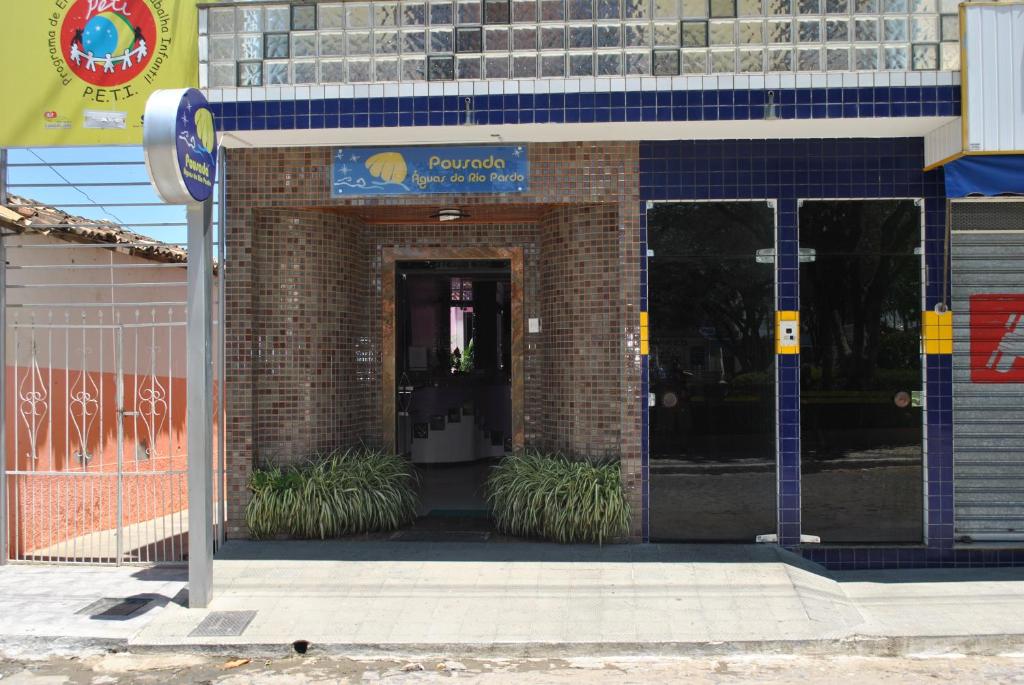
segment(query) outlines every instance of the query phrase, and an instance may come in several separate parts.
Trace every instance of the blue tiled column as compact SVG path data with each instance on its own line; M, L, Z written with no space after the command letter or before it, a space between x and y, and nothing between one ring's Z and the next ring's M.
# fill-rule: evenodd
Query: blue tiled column
M782 547L799 545L801 529L800 402L800 356L796 354L776 355L778 380L777 387L778 463L777 475L778 539ZM778 200L776 261L777 275L777 309L781 311L799 311L799 245L797 223L797 203L792 197Z
M954 540L953 456L952 451L952 355L937 354L926 356L926 369L927 393L926 397L927 423L926 431L927 439L927 499L926 506L928 547L942 555L952 549Z
M952 431L953 422L952 399L952 355L932 354L925 357L926 379L926 440L927 496L926 500L927 540L932 561L940 561L951 553L954 542L954 513ZM945 197L931 195L925 199L926 308L931 311L941 302L950 302L949 261L946 252L945 220L946 202Z

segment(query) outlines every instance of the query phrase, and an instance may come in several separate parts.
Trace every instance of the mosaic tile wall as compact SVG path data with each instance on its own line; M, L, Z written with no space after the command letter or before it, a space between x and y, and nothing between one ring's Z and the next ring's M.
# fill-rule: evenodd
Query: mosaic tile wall
M257 86L289 84L432 81L732 73L959 69L959 24L956 0L459 0L393 1L247 5L200 10L201 84L205 87Z
M619 283L607 275L617 270L619 255L617 220L618 210L614 205L578 205L558 208L541 222L539 237L541 249L540 276L540 313L543 326L541 340L545 353L537 380L544 388L538 410L543 445L552 450L618 458L621 447L622 400L618 393L606 393L609 383L621 388L623 370L619 360L624 323L619 307L609 306L620 298Z
M253 235L253 299L254 303L253 352L255 365L254 402L255 459L280 463L296 461L312 453L354 443L371 433L370 387L366 380L366 365L358 351L365 346L367 307L367 264L359 247L360 223L349 218L323 212L269 209L257 215Z
M531 192L515 197L517 203L545 205L538 223L449 227L401 224L356 226L354 220L316 209L342 205L411 205L424 202L415 198L335 200L329 194L331 148L235 149L227 151L227 253L225 314L227 349L229 536L245 537L242 513L248 498L246 483L255 458L269 453L292 459L335 438L379 437L380 329L380 248L385 245L519 244L526 248L527 276L525 315L542 317L541 335L527 336L526 391L527 444L559 447L577 453L617 453L622 460L624 481L634 508L634 536L640 537L640 378L638 293L639 269L637 143L561 143L530 145ZM445 203L465 206L508 203L508 196L445 197ZM600 354L585 354L571 346L593 342ZM570 336L558 320L570 316L576 326ZM539 410L547 392L562 400ZM552 236L540 240L538 224L554 230ZM546 378L552 369L568 369L559 379ZM596 266L579 268L580 261L595 258ZM335 379L354 379L355 389ZM296 432L323 430L317 437Z
M923 198L925 218L925 307L933 307L943 295L944 190L941 171L923 173L923 142L919 139L850 139L844 140L697 141L641 144L640 176L642 197L646 200L765 199L777 201L778 307L783 310L799 309L799 278L797 209L799 200L837 198ZM953 563L953 541L951 372L949 356L929 355L926 359L926 414L925 441L927 513L927 549L871 551L871 564L910 564L911 552L915 563ZM800 525L799 360L794 356L779 356L778 442L779 456L778 490L780 542L787 546L799 546ZM807 548L806 554L815 560L842 563L869 558L866 550Z

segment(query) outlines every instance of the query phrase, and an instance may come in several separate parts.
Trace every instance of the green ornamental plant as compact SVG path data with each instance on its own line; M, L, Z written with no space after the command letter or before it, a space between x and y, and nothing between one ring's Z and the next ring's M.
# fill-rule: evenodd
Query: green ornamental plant
M603 543L629 534L630 509L621 484L618 461L598 462L572 460L560 454L547 454L534 450L504 458L493 470L487 482L487 494L498 530L503 533L517 536L546 538L561 543Z
M459 361L458 368L461 373L471 373L475 367L475 339L470 339L463 352Z
M250 534L259 539L285 535L301 538L328 538L377 531L393 530L414 520L417 506L417 480L411 465L399 456L378 450L356 448L315 456L302 464L291 466L271 466L255 469L248 484L253 495L244 512Z

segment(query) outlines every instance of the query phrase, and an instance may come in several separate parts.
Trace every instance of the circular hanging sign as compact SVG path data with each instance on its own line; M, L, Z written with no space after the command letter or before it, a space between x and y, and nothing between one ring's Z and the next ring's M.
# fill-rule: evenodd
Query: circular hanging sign
M147 101L143 125L143 140L147 170L157 193L163 201L172 204L183 204L207 201L212 195L216 176L217 142L213 115L203 94L195 89L156 90Z

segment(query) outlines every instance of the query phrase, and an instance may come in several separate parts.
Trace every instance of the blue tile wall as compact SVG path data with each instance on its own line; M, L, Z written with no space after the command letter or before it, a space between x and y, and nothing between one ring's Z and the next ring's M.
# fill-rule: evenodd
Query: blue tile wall
M640 143L641 214L646 215L646 202L662 200L774 200L777 211L777 295L778 309L799 310L798 226L799 199L856 198L924 198L926 269L925 280L926 306L930 308L943 297L943 261L945 201L942 171L924 172L922 139L830 139L824 140L693 141ZM989 557L953 551L951 356L930 356L926 359L928 504L927 545L907 548L808 548L804 552L810 559L839 568L978 563ZM799 356L778 356L778 532L781 545L794 548L800 544L800 525ZM646 229L642 233L642 293L646 295ZM644 401L644 430L647 426L647 407ZM645 533L648 500L645 495ZM645 475L648 461L644 442ZM999 557L1000 563L1013 556Z
M834 570L915 568L928 567L993 567L1024 566L1024 549L1003 550L961 549L943 549L922 546L918 547L812 548L803 550L803 556Z
M768 90L665 90L647 91L386 97L358 97L329 99L210 103L221 131L359 128L459 125L467 123L488 124L695 121L729 121L763 119ZM960 86L913 86L775 89L775 115L781 119L802 119L949 116L960 115Z

